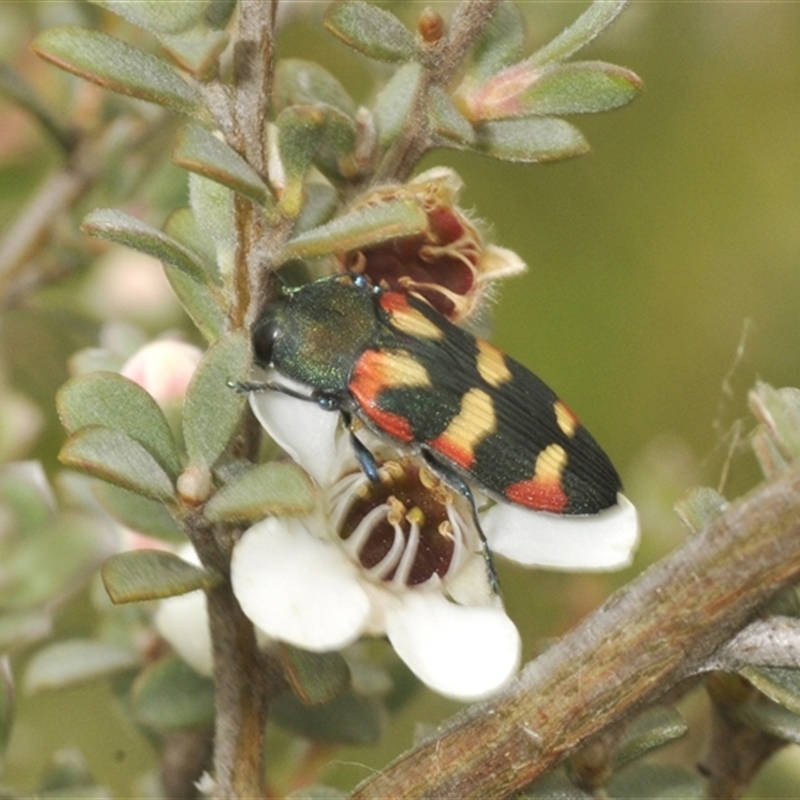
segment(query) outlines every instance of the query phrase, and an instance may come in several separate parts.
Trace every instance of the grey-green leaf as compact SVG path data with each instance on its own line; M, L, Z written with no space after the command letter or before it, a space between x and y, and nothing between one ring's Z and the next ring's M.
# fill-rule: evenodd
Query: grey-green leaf
M219 577L191 563L168 551L156 550L132 550L113 555L102 567L101 574L108 595L115 604L161 599L187 593L193 590L210 588L219 582Z
M334 107L349 117L355 117L356 105L341 83L323 67L312 61L293 58L279 61L276 68L275 83L273 93L276 110L280 111L292 105L312 105L318 103L323 103Z
M316 741L340 744L374 744L381 736L383 720L382 709L378 701L372 698L360 695L348 690L327 703L320 705L306 706L292 693L286 693L277 698L272 705L273 719L282 727L291 733Z
M250 342L245 330L237 330L223 337L210 347L199 364L188 388L184 404L183 431L190 464L210 469L224 451L240 421L246 398L231 389L230 382L240 382L247 378L251 365Z
M187 125L178 132L175 139L172 156L176 164L190 171L198 173L262 204L272 199L269 190L254 169L237 153L225 143L208 131L196 125Z
M118 672L136 668L139 664L139 657L134 651L97 640L83 639L72 639L52 644L39 651L28 664L25 675L24 684L26 692L32 693L79 684L112 675Z
M286 245L285 257L306 258L357 249L391 239L414 235L424 231L427 226L427 217L421 205L413 200L404 198L356 209L345 213L326 224L301 234Z
M593 800L593 796L575 786L563 772L551 771L536 782L519 796L518 800Z
M398 63L413 60L417 55L417 45L414 37L398 18L389 12L361 0L345 0L330 5L324 16L324 24L329 31L351 47L374 59Z
M562 159L588 152L589 145L578 129L564 120L545 117L536 117L483 123L477 130L478 144L476 149L490 156L507 161L530 163L544 162Z
M142 496L105 482L94 482L93 494L102 507L118 521L131 529L153 537L171 542L185 542L185 536L178 523L163 503Z
M205 119L209 116L199 92L184 80L164 61L142 50L106 34L76 26L64 26L45 30L37 36L32 45L35 52L55 65L108 89L171 108L176 112Z
M161 660L147 668L134 683L131 698L133 715L138 722L159 731L171 731L188 729L211 725L214 719L214 689L212 680L198 674L178 657L170 657Z
M120 430L140 443L153 456L172 479L176 479L181 469L180 457L166 418L155 400L139 385L117 373L100 371L85 374L72 379L62 386L56 397L57 409L62 423L70 434L86 426L95 425Z
M626 730L623 738L616 751L614 760L616 768L639 758L650 750L661 746L683 736L688 730L688 726L682 715L673 707L658 706L646 710L635 719Z
M554 39L535 53L528 61L532 66L541 67L551 63L563 61L585 46L604 30L620 14L628 0L595 0L592 4L577 20Z
M350 684L350 669L344 658L337 652L318 653L305 651L282 643L280 650L286 678L288 679L296 696L306 706L318 705L327 702L346 691Z
M727 505L726 499L717 491L709 487L699 487L692 490L687 497L676 503L675 510L682 522L694 533L699 533L711 522L722 513Z
M176 34L187 30L202 22L209 4L209 0L91 0L92 2L109 10L137 26L156 34Z
M440 87L432 87L429 93L430 112L435 132L444 139L453 140L459 143L474 146L476 137L472 126L468 120L462 116L453 103L449 94Z
M504 0L497 7L489 22L483 29L470 55L466 70L472 82L482 82L503 68L520 60L523 56L524 34L524 20L515 2Z
M400 67L378 93L373 110L373 114L380 144L385 147L395 140L406 122L417 92L423 72L421 65L417 63L409 63Z
M159 230L124 212L115 209L99 208L91 212L83 219L82 230L92 236L116 242L149 254L181 270L198 282L208 282L210 277L197 255Z
M740 721L757 730L780 738L795 744L800 744L800 716L779 703L773 701L764 696L759 696L755 701L746 704L737 709L737 716Z
M603 62L593 61L557 65L543 71L519 97L519 107L514 116L538 115L543 116L554 116L578 113L596 113L619 107L631 101L641 88L641 80L630 70Z
M3 557L3 581L0 585L0 606L7 611L23 611L47 606L54 608L92 576L117 543L111 539L114 533L109 522L95 515L62 512L58 517L49 521L40 528L26 530L25 535L13 541L13 545L6 548ZM47 624L45 619L37 621L31 617L28 623L34 627ZM18 617L16 621L21 627L24 635L25 619Z
M261 519L268 515L300 515L309 513L314 507L314 490L306 473L292 461L280 462L271 462L250 468L222 487L205 505L205 518L213 522L224 521L244 522Z
M98 477L147 497L167 501L173 499L173 482L151 453L140 443L122 431L99 426L88 426L81 428L70 436L64 444L59 454L59 458L63 464Z
M747 666L738 671L744 677L771 700L779 704L794 713L800 715L800 670L786 667L769 667L763 666L755 667Z
M706 797L704 781L699 775L674 765L638 763L628 767L613 777L606 788L606 796L611 800L640 800L644 798L651 800L702 800Z

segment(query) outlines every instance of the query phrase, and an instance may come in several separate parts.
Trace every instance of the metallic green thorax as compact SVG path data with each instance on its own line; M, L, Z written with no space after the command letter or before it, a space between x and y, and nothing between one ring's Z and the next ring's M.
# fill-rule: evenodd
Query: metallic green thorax
M307 285L271 303L266 307L255 328L253 338L256 360L260 366L273 366L285 376L312 387L319 392L340 395L346 392L351 371L360 354L379 340L379 324L370 292L359 289L346 282L328 279Z

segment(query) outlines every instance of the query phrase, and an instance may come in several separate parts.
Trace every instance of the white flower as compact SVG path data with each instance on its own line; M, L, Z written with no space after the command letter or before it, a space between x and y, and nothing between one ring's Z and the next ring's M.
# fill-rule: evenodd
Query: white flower
M399 655L424 683L444 695L468 701L493 693L511 678L519 665L521 643L517 629L505 613L500 598L492 592L468 502L409 457L387 457L387 448L363 429L358 434L378 460L381 484L370 483L357 464L348 435L336 414L274 391L251 395L253 410L272 436L316 480L322 500L315 514L301 519L268 518L250 528L235 547L232 562L232 586L245 614L267 635L311 651L339 650L365 634L386 635ZM623 497L620 505L598 517L576 519L539 514L503 503L481 514L481 524L494 551L526 562L573 569L600 569L627 564L636 539L635 511ZM563 544L565 536L578 544ZM552 531L566 531L556 538Z
M189 383L202 356L202 352L195 346L173 339L160 339L147 344L141 348L125 363L120 371L122 375L132 380L143 388L162 406L181 402L186 392Z

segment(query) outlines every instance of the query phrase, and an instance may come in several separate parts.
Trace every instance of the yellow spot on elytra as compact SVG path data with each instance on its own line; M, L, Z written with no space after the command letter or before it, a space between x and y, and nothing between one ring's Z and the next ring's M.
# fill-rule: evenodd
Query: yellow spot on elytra
M396 351L386 351L383 355L382 372L383 388L431 386L432 384L428 369L407 352L402 350Z
M446 440L451 446L474 456L474 450L477 445L496 430L496 418L493 401L487 392L481 389L473 388L466 392L462 398L460 411L451 421L444 432L437 438Z
M417 338L423 338L433 340L441 339L444 335L443 331L433 322L426 317L423 313L416 309L409 307L399 310L392 310L391 317L392 326L401 332Z
M570 437L574 436L579 424L578 420L562 401L558 400L554 404L554 410L558 426L565 435Z
M555 444L551 444L542 450L537 457L534 472L534 480L545 481L560 482L562 474L567 464L568 456L565 450L561 445Z
M478 350L476 363L479 374L489 385L496 387L505 382L511 380L512 376L503 353L498 349L484 340L476 339Z

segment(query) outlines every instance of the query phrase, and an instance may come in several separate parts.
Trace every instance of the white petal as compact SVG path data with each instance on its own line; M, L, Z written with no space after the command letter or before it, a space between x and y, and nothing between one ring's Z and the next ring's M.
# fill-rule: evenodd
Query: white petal
M160 601L154 616L155 626L161 635L185 661L199 673L210 676L213 671L212 645L210 636L206 597L202 589ZM186 544L176 552L185 561L200 567L200 560L192 544Z
M191 667L201 674L210 676L213 671L212 649L205 593L201 589L160 601L154 616L155 625L160 634Z
M336 650L355 641L362 632L370 611L370 601L358 582L356 568L336 546L314 537L300 520L281 520L270 518L250 528L234 548L231 569L233 590L244 612L256 626L269 636L311 651Z
M323 487L328 486L338 475L341 469L341 461L348 446L347 436L340 425L339 414L325 410L315 403L294 398L276 391L250 393L250 403L255 416L273 439ZM267 377L305 393L308 389L279 377L272 371Z
M520 506L501 502L481 515L481 524L493 551L521 564L559 569L595 571L621 568L630 564L639 538L638 516L634 507L623 494L618 494L618 504L596 515L570 516L531 511Z
M409 591L402 598L402 602L386 610L387 635L399 656L424 683L442 695L465 701L478 699L497 691L514 675L519 665L521 645L518 631L501 607L473 607L457 605L448 601L441 594Z

